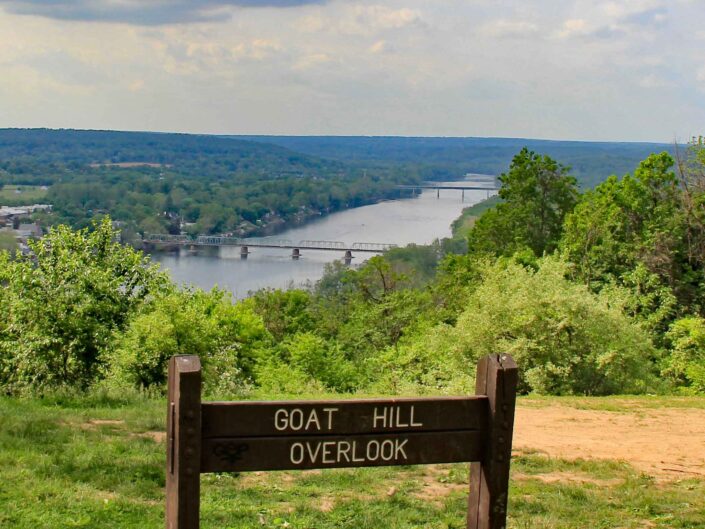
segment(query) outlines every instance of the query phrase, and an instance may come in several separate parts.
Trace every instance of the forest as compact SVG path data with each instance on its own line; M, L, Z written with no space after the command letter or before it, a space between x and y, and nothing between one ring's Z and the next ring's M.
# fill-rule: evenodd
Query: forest
M547 395L696 394L705 390L705 144L700 137L673 157L669 152L651 153L627 174L609 177L593 189L581 191L569 168L550 156L522 148L502 175L498 200L473 208L474 218L456 223L456 238L427 246L396 249L352 269L336 262L311 289L265 290L235 303L227 292L178 288L147 256L116 241L116 232L108 216L81 230L62 225L32 244L33 256L0 255L0 387L8 395L40 395L62 389L164 392L166 360L174 354L199 354L205 366L205 393L224 397L281 394L359 393L364 394L457 394L471 391L476 360L487 353L512 353L521 369L520 392Z
M513 155L524 146L551 155L571 167L581 189L589 189L612 174L623 174L652 152L675 149L669 145L629 143L606 143L470 138L401 138L252 136L234 137L158 133L33 129L0 129L0 205L24 205L35 198L53 205L53 213L36 216L44 226L64 224L80 229L107 214L121 226L123 240L139 246L139 233L232 234L238 236L269 234L320 215L400 196L395 186L429 180L456 180L471 172L495 175L507 170ZM25 186L22 194L2 192L12 186Z
M37 216L44 225L66 224L76 228L88 227L93 220L108 214L122 226L123 240L135 241L138 233L233 233L239 236L267 233L318 215L398 196L395 185L419 182L416 173L371 164L363 169L344 163L302 154L277 146L210 136L146 133L34 129L0 129L0 193L5 185L44 186L43 200L53 205L53 213ZM33 192L16 196L0 197L3 205L23 205Z
M298 152L353 164L367 164L372 163L388 166L401 166L412 172L418 172L424 180L454 180L466 173L473 173L497 175L507 170L514 155L524 147L550 156L571 167L580 187L585 189L593 187L612 174L623 174L630 171L643 159L653 152L674 151L674 145L651 143L599 142L559 141L516 138L409 137L299 136L232 136L236 138L285 147Z

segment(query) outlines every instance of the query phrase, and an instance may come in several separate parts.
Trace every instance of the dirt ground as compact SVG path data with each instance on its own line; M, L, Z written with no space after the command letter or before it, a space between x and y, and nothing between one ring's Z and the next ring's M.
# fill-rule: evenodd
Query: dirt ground
M625 412L585 410L565 406L517 407L513 448L518 452L534 451L566 459L601 459L622 460L647 473L661 479L676 479L699 476L705 478L705 409L683 408L641 409Z

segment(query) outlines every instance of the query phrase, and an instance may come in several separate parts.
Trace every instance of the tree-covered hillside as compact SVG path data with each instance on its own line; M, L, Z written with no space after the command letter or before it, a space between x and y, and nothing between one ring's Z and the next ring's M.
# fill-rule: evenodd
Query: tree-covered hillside
M140 252L116 242L117 234L109 218L81 231L59 226L30 245L32 255L0 254L0 391L10 394L41 393L63 387L164 390L167 359L176 354L199 354L205 366L205 392L223 395L359 392L378 394L470 393L478 358L498 351L512 354L520 368L520 391L527 393L599 395L618 393L705 393L705 144L700 138L689 145L677 162L666 153L650 155L622 178L612 178L581 194L570 171L548 156L523 149L513 158L510 170L500 176L500 202L485 211L470 227L464 247L450 240L425 247L399 248L352 268L335 262L320 281L306 290L264 290L236 303L223 290L204 291L176 286Z
M236 136L236 138L277 145L308 154L357 164L392 163L417 167L423 177L429 179L458 178L469 172L498 175L508 169L513 156L524 147L547 155L570 167L582 187L592 187L613 174L625 174L651 153L672 150L673 145L651 143L555 141L517 138L393 137L284 136Z
M399 169L385 168L363 172L343 162L322 159L276 146L211 136L131 132L30 129L0 129L0 191L3 185L49 186L45 200L54 205L54 212L43 220L51 225L62 221L78 228L90 224L92 218L108 214L124 225L126 234L137 231L178 233L183 229L196 233L234 233L242 235L273 230L287 222L396 196L395 184L413 182L416 178ZM12 196L12 204L18 204L23 198Z

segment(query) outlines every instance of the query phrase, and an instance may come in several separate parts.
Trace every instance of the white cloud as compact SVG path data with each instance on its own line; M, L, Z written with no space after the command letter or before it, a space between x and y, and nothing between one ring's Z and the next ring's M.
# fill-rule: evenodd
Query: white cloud
M654 89L667 88L675 86L674 82L656 74L649 74L642 77L638 80L638 85L643 88L650 89Z
M354 10L357 23L383 29L396 29L408 26L417 23L421 21L421 13L417 10L407 8L397 9L393 9L380 5L373 6L356 6Z
M563 22L562 29L558 31L558 38L568 38L576 36L582 36L588 33L587 29L588 27L587 21L584 19L568 19Z
M218 22L136 27L128 24L61 21L44 17L12 15L0 10L0 115L3 125L174 130L196 132L324 134L398 134L528 136L584 139L667 140L677 131L700 130L705 122L705 67L702 61L702 2L628 0L597 2L591 0L491 2L487 0L337 0L288 9L227 9L236 15Z
M292 68L299 71L308 70L316 67L320 65L328 63L331 61L331 57L325 53L316 53L312 54L306 55L296 61Z
M132 92L138 92L142 90L144 88L145 84L144 80L140 79L138 79L128 84L128 90Z
M310 15L297 21L297 27L304 31L315 32L324 30L330 33L350 35L373 35L381 32L399 30L406 28L423 25L423 18L422 13L419 9L403 8L396 9L381 5L352 5L348 4L331 16L319 15Z
M369 52L374 54L378 54L383 52L387 50L388 46L385 40L380 40L372 44L369 48Z
M540 31L539 27L534 23L524 20L515 20L499 19L487 23L480 28L480 32L483 36L493 38L521 38L539 35Z
M705 85L705 65L704 65L698 69L696 78L700 83L704 83ZM700 88L701 90L705 90L705 86L701 86Z

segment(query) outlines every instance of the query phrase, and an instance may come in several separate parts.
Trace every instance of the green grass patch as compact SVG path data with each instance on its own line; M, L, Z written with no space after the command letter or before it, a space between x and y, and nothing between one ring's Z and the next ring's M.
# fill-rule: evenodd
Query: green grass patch
M42 201L47 195L47 190L39 186L15 185L4 185L0 190L0 205L31 205Z
M115 400L101 395L84 398L55 396L47 399L0 399L0 527L23 529L89 527L162 528L164 523L164 483L165 449L163 436L166 405L162 399L130 397ZM253 528L328 529L337 528L363 529L464 528L468 481L468 464L392 468L204 475L202 479L202 527L225 529ZM608 461L566 461L526 453L513 459L509 528L591 529L596 528L705 528L705 481L692 479L659 483L624 463ZM578 407L587 405L583 399L552 399L524 398L520 403L540 406L551 402ZM660 405L680 407L689 401L661 397ZM608 409L608 400L588 399L598 401L598 409ZM652 403L642 397L628 402Z
M472 228L477 218L478 218L484 213L501 202L501 200L497 194L487 199L481 201L467 208L464 208L460 216L452 223L451 227L454 238L462 238L466 237Z
M637 395L633 396L583 397L526 396L518 398L522 407L538 408L550 406L562 406L586 410L624 412L633 412L640 409L660 409L669 408L682 409L686 408L705 409L705 396L673 396L651 395Z

